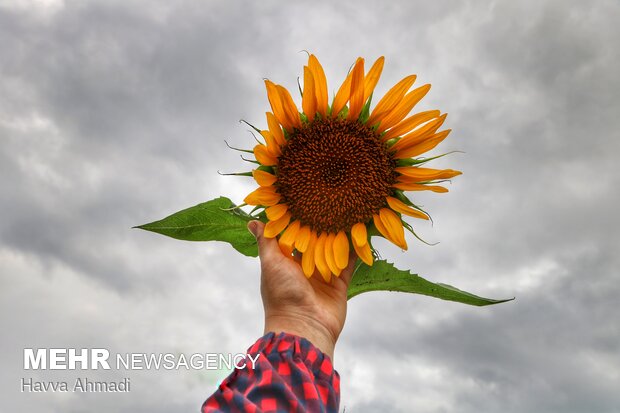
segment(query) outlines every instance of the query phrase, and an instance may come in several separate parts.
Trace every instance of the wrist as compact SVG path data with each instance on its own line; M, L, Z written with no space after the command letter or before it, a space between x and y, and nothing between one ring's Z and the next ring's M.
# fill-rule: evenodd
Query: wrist
M277 334L281 332L295 335L306 339L310 342L333 361L334 350L337 338L324 326L310 317L302 315L286 314L268 314L265 318L265 326L264 333L273 332Z

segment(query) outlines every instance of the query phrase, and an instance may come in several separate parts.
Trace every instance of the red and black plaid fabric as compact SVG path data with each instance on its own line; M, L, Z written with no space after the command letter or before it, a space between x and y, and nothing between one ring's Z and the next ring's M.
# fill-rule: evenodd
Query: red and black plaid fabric
M248 351L251 356L260 355L253 370L252 363L246 356L246 368L237 369L223 381L216 392L205 401L202 407L202 413L213 412L317 412L337 412L339 407L340 389L340 381L338 373L334 370L331 360L307 340L297 336L284 333L277 334L272 332L259 339Z

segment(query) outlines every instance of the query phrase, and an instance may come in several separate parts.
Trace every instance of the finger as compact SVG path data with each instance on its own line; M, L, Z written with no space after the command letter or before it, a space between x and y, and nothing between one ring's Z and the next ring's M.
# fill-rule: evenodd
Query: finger
M275 258L282 254L279 248L277 240L274 238L268 238L264 236L264 223L255 220L248 223L248 229L255 237L257 241L260 259L262 264L265 265Z

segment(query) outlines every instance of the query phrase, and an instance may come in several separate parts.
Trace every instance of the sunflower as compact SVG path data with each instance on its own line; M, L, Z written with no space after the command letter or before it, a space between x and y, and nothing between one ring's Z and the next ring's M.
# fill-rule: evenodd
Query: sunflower
M277 237L281 250L289 257L296 251L301 257L301 267L308 278L317 270L327 282L346 268L351 247L363 262L372 266L374 257L370 235L380 235L406 251L407 245L403 229L414 230L403 220L404 216L429 220L428 214L405 197L404 191L422 191L447 192L446 187L436 185L462 173L451 169L432 169L421 166L432 158L418 158L424 153L432 149L448 136L450 129L439 131L447 116L436 110L429 110L406 117L431 88L428 84L412 89L416 75L407 76L390 89L371 111L372 94L383 68L384 58L380 57L365 74L364 59L358 58L329 105L327 80L322 66L314 55L310 55L303 74L302 113L297 107L288 89L265 79L267 94L272 111L266 113L267 129L259 130L264 141L255 146L253 151L258 167L250 173L260 187L244 198L245 203L264 210L267 220L264 233L269 238Z

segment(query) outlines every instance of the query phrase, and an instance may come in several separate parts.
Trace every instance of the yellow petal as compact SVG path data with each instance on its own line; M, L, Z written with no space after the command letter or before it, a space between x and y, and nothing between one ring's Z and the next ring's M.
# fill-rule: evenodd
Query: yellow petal
M375 62L367 74L364 79L364 96L363 100L365 103L372 93L380 77L384 64L385 59L382 55Z
M419 184L420 180L421 179L417 176L412 176L402 175L403 174L396 176L396 182L399 183L412 183Z
M405 191L420 191L429 190L438 193L443 193L448 192L447 188L441 186L427 185L415 183L398 182L394 184L393 183L392 187Z
M412 208L396 198L392 197L386 197L388 204L394 211L410 216L422 219L428 220L430 218L426 214L416 209Z
M403 79L390 89L382 99L378 103L370 115L368 122L369 125L373 125L382 119L400 102L407 91L415 81L417 75L410 75Z
M373 220L374 224L377 229L386 239L391 240L391 236L387 229L383 223L380 217L380 215L376 214L374 215L373 216Z
M362 109L364 103L363 99L364 95L364 59L358 58L352 72L351 94L348 114L347 117L352 120L357 120Z
M308 66L312 73L315 87L315 93L317 104L317 111L325 118L327 114L328 98L328 90L326 78L325 74L321 65L318 60L313 54L309 56Z
M288 90L283 87L279 85L276 85L282 104L283 108L291 127L297 128L301 128L301 122L298 110Z
M267 172L259 170L254 170L253 169L252 174L256 182L261 186L266 187L270 186L277 181L277 177Z
M274 187L260 187L254 191L247 196L244 200L245 204L252 205L271 206L277 204L281 197L276 191Z
M355 244L353 244L356 253L359 258L365 263L370 266L372 266L373 262L373 257L371 249L369 244L367 242L365 245L359 246Z
M315 268L315 247L317 239L316 233L313 231L311 231L310 238L307 247L306 251L302 255L302 269L307 278L311 277L314 272Z
M399 246L400 240L394 237L392 233L385 224L384 219L383 221L380 215L373 215L373 221L375 226L378 230L386 239L395 244ZM381 213L385 208L380 211ZM404 229L403 232L404 234Z
M440 116L440 110L430 110L415 114L399 123L392 128L387 131L381 138L384 142L392 138L401 136L409 132L418 126L432 119L436 118Z
M276 85L272 82L268 80L265 80L265 83L267 91L268 99L272 109L272 111L279 124L286 129L290 130L292 125L291 124L284 109L281 99L280 94Z
M276 141L274 137L271 132L267 130L262 130L261 134L265 140L267 149L270 155L277 158L277 157L281 155L281 150L279 145Z
M268 220L273 221L275 221L282 217L288 210L288 206L285 204L279 204L268 207L265 210Z
M420 143L430 136L434 134L444 122L448 114L444 114L431 121L419 128L409 133L398 140L395 144L391 146L390 150L398 150L416 145Z
M433 149L447 137L451 131L451 128L443 131L429 137L420 143L416 145L410 147L404 148L396 152L394 158L398 159L402 159L415 157L429 151Z
M377 131L379 134L400 122L425 95L430 90L431 86L430 84L426 84L408 93L403 97L402 101L397 104L395 108L391 111L382 119L379 127Z
M272 166L278 164L278 159L270 153L266 146L261 144L259 144L254 147L253 152L256 159L260 164L267 166Z
M351 232L351 237L354 245L361 246L368 243L367 233L367 229L365 223L357 223L352 226Z
M462 172L450 169L446 169L442 170L429 168L413 167L397 167L393 170L407 177L411 178L411 182L422 182L435 180L440 179L449 179L456 176L462 174Z
M297 238L295 242L295 246L297 250L303 253L307 250L311 237L311 230L309 226L302 226L297 234Z
M286 229L278 241L280 248L284 255L288 257L292 255L293 250L293 246L295 242L295 238L298 233L300 226L300 221L293 221Z
M331 279L331 272L327 264L325 257L325 243L327 235L324 231L318 238L315 244L314 253L315 264L317 268L326 282L329 282Z
M267 222L264 229L264 236L268 238L274 238L285 229L288 225L290 221L291 216L290 212L286 212L282 217L277 220Z
M302 108L309 121L312 122L314 118L316 112L317 102L316 103L315 88L314 81L312 73L308 67L304 65L304 83L302 99Z
M336 264L340 269L344 269L347 267L349 258L349 241L347 236L344 231L340 231L335 237L333 245L334 257Z
M350 71L347 76L345 80L340 87L334 99L332 106L331 116L336 117L346 104L350 97L351 86L352 78L352 71Z
M267 123L269 130L272 134L279 145L285 145L286 141L280 124L274 115L270 112L266 112Z
M278 245L283 255L287 257L292 258L293 251L293 247L285 244L282 242L282 238L281 237L278 241Z
M342 270L337 266L335 259L334 252L334 242L336 233L329 233L326 238L325 243L325 259L328 266L332 274L338 276Z
M390 240L398 246L407 251L407 244L404 235L404 228L400 217L396 213L389 209L384 208L379 211L379 215L384 227L390 235Z

